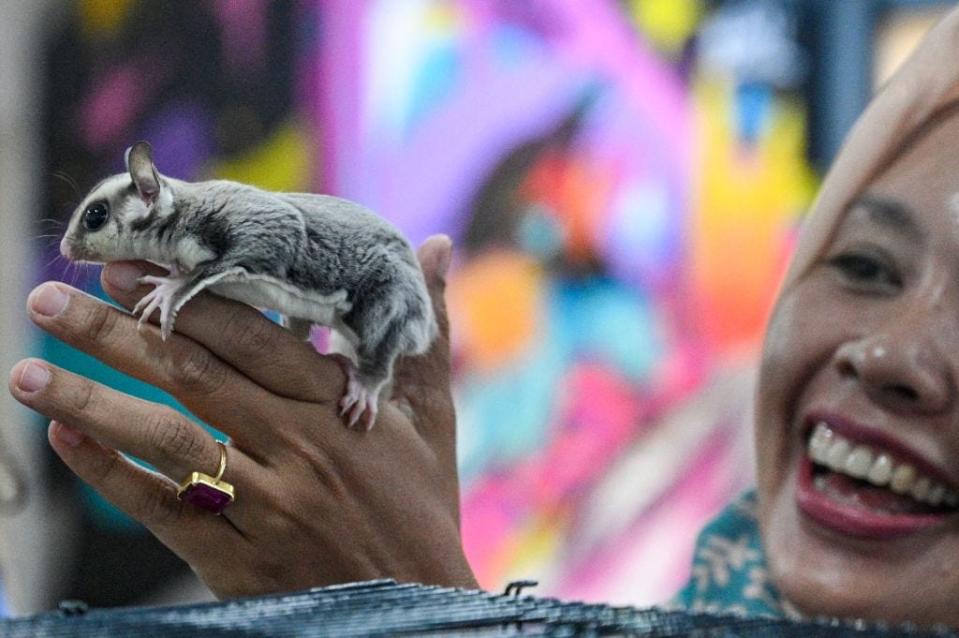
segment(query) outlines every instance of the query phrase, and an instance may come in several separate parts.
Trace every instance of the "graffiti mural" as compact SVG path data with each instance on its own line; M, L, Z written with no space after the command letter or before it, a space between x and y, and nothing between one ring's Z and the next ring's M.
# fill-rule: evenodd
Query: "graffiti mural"
M734 9L709 11L697 0L531 0L377 0L172 2L80 0L47 45L45 88L46 170L67 177L49 184L43 217L68 215L77 196L64 182L74 180L83 189L122 166L123 149L137 139L150 139L161 171L186 180L222 176L278 190L327 192L356 200L397 223L415 244L437 231L452 235L456 247L449 287L466 551L483 586L497 590L514 577L539 578L540 593L641 604L662 601L688 576L694 535L704 521L751 481L748 407L751 361L813 179L804 161L805 113L795 91L802 74L802 54L793 44L789 14L763 3L736 3ZM87 537L73 577L73 594L95 604L128 603L129 587L111 586L101 554L113 554L113 570L136 553L142 568L121 568L147 586L185 570L141 530L88 492ZM37 344L43 357L154 401L164 396L48 339ZM36 279L67 278L100 295L95 271L66 269L51 247L38 247ZM730 36L747 45L727 51ZM745 37L758 23L764 38Z

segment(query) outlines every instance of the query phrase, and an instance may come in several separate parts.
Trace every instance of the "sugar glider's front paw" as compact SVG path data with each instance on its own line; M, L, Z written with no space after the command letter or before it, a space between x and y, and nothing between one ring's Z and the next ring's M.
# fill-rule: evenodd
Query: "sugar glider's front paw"
M355 367L348 360L345 364L348 380L345 394L339 402L340 416L347 416L348 427L353 428L359 422L366 431L372 429L378 413L378 403L380 384L374 387L370 387L362 381Z
M138 325L142 326L149 318L155 310L160 309L160 320L161 338L165 341L172 333L175 320L175 313L173 309L175 296L186 284L186 279L151 276L145 276L138 279L141 284L155 285L154 289L145 295L136 305L133 310L134 316L139 315Z

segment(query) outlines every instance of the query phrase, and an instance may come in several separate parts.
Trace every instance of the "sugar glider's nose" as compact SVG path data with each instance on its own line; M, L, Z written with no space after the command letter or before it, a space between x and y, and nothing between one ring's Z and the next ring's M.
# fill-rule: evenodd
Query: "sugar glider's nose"
M60 251L61 255L67 258L71 258L70 251L70 245L65 235L60 242Z

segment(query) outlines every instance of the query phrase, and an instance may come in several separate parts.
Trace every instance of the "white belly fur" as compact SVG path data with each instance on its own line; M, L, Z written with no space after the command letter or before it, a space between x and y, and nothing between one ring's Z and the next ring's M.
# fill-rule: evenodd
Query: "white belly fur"
M212 285L209 290L219 295L258 307L273 309L288 317L308 320L324 326L333 326L336 322L336 317L349 311L351 307L345 290L339 290L329 295L324 295L310 291L299 289L285 281L265 275L240 273L226 277Z

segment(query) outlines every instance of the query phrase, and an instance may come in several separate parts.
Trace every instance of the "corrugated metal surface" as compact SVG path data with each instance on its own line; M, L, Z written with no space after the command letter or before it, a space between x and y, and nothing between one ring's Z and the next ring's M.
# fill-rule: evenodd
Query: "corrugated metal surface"
M382 580L309 590L303 592L189 606L84 610L82 604L62 604L60 611L0 623L0 637L92 636L146 638L156 636L275 636L318 637L447 635L478 636L749 636L954 636L947 630L923 632L911 627L886 627L861 623L826 622L798 623L782 620L689 614L683 612L564 602L552 599L408 584Z

